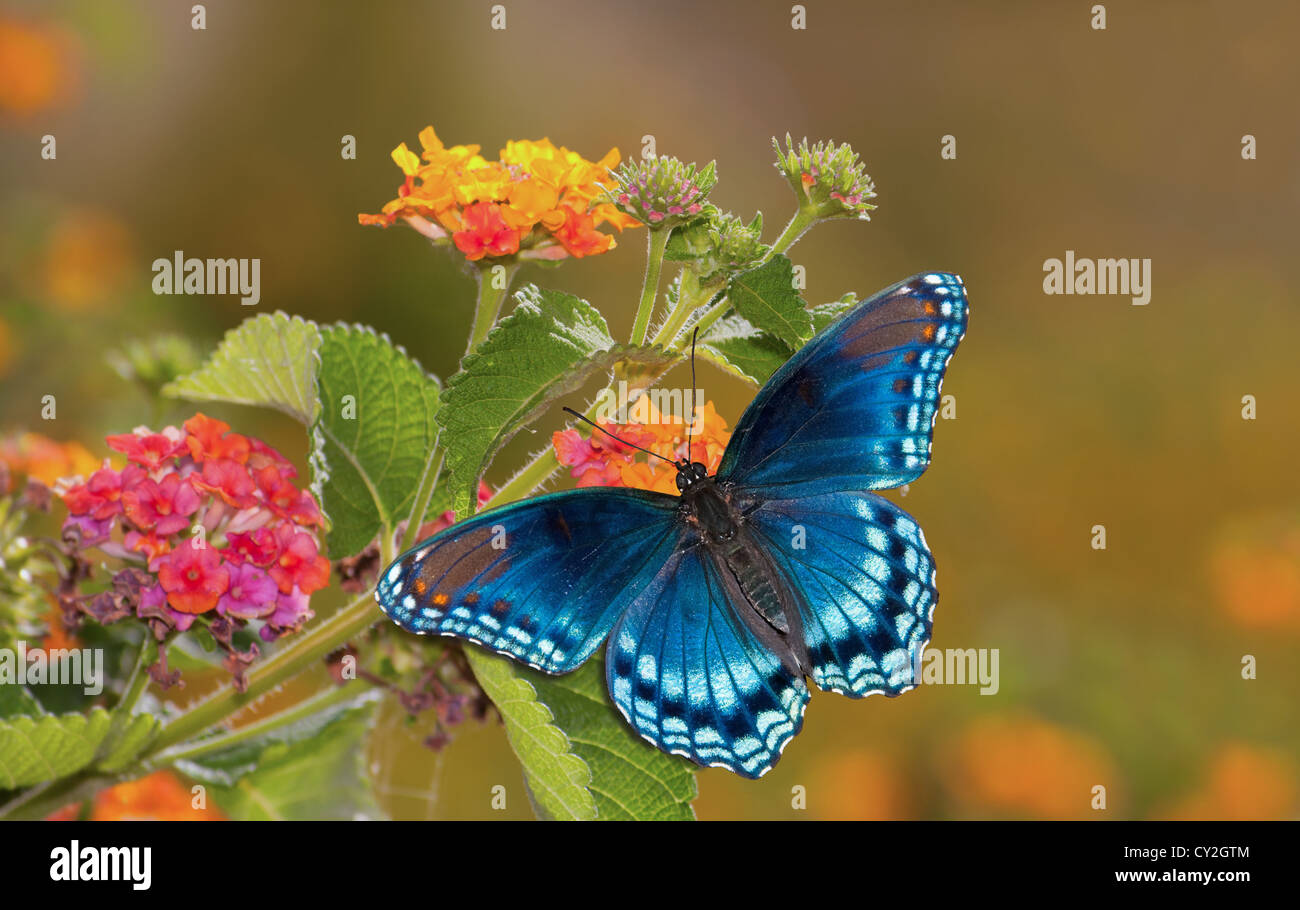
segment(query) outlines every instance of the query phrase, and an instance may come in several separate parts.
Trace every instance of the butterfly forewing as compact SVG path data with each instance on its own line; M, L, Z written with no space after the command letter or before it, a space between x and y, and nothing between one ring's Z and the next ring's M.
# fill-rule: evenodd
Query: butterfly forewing
M668 558L679 529L676 498L647 491L609 488L574 490L536 498L478 515L427 539L395 561L380 579L375 599L390 618L409 631L466 638L548 672L561 673L576 669L595 651L630 600L656 576Z
M739 420L718 471L718 478L747 486L776 486L799 483L820 490L870 490L896 487L916 479L928 467L933 423L940 401L940 387L945 368L967 325L967 301L961 278L947 273L925 273L904 281L858 304L800 350L773 375Z

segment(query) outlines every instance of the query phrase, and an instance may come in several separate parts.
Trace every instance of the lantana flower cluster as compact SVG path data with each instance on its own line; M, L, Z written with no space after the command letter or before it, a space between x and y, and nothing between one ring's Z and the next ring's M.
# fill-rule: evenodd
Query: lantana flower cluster
M241 681L242 670L257 654L236 652L230 640L235 632L256 620L260 637L267 642L297 630L311 615L308 596L328 583L330 566L318 547L322 516L311 493L293 484L297 471L283 455L259 439L231 432L228 424L199 413L179 428L168 426L158 433L141 426L131 433L107 437L108 446L126 457L126 465L116 470L108 460L85 480L62 485L59 492L69 513L63 528L65 540L126 561L131 566L114 576L112 589L74 604L101 622L112 622L131 614L148 621L160 642L173 630L186 631L201 616L215 639L229 652L227 664Z
M549 260L602 254L616 246L614 237L597 229L606 223L618 231L639 224L615 206L597 199L620 157L617 147L611 150L596 163L547 139L510 141L494 161L480 155L480 145L445 146L430 125L418 134L423 151L418 155L402 143L391 154L405 176L396 198L387 203L379 214L359 214L358 219L362 225L392 226L399 218L436 242L449 238L468 261L495 260L516 256Z
M730 436L725 420L718 414L711 401L699 406L689 433L685 422L665 418L650 401L644 400L634 408L645 420L622 424L598 420L602 432L593 429L586 437L576 427L555 432L551 440L559 462L569 468L579 487L604 486L636 488L677 495L676 468L668 462L648 456L620 442L614 436L673 461L686 457L691 461L704 463L711 474L717 471Z
M661 229L673 227L701 213L709 194L717 182L716 163L711 162L701 170L676 158L666 156L646 158L640 161L626 163L611 174L615 184L604 197L629 216L653 229Z
M817 218L851 217L861 220L870 220L869 212L877 207L866 201L876 197L874 184L858 154L847 143L836 146L834 142L820 141L810 146L806 138L796 147L788 133L783 147L774 137L773 144L777 157L775 166L786 178L800 200L801 208Z

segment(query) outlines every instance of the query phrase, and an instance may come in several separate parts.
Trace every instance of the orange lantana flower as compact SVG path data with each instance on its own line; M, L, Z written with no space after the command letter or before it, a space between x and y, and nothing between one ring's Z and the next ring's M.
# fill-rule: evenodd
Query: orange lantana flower
M548 140L511 140L494 161L481 156L479 145L445 146L431 126L419 133L422 152L418 155L402 142L391 155L405 176L396 198L387 203L379 214L359 214L359 224L389 226L401 219L437 243L450 240L471 261L515 256L548 260L601 254L616 246L613 236L596 230L607 223L618 232L639 223L608 203L598 202L611 168L618 164L620 155L616 147L595 163Z
M594 431L586 438L574 427L554 433L552 440L559 462L569 467L579 486L615 486L652 490L672 495L677 495L675 466L659 458L652 458L618 442L610 434L673 461L686 457L705 464L711 474L717 471L730 436L726 423L710 401L696 408L694 425L690 432L684 422L661 415L655 406L648 401L632 409L645 415L644 422L617 423L599 422L606 433ZM688 434L690 438L689 456L687 452Z

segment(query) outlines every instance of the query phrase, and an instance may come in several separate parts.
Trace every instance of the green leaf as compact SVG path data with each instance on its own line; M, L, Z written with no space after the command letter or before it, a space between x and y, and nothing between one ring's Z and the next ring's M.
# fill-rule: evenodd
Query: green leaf
M226 748L205 753L200 757L175 761L176 768L189 777L199 781L224 787L231 787L241 778L257 769L270 750L307 741L319 736L331 725L345 719L353 713L376 703L383 694L380 690L358 684L361 688L356 697L329 705L302 718ZM333 690L326 690L325 697L333 695ZM194 745L202 745L205 740L199 740Z
M316 390L316 378L319 361L320 332L315 323L277 311L248 319L228 332L216 351L202 367L163 386L163 394L192 401L217 401L271 407L291 415L307 426L315 421L319 408Z
M734 309L760 330L778 338L791 348L797 350L811 337L813 329L812 317L793 286L793 268L788 258L779 254L773 256L762 265L733 277L728 287L728 297Z
M770 377L794 352L779 339L760 331L742 316L728 316L715 323L704 336L698 340L697 354L703 359L736 376L761 387Z
M323 506L332 521L329 537L330 558L339 559L360 552L383 527L391 529L408 515L430 450L438 437L434 418L439 406L439 383L386 337L362 326L337 325L321 329L319 384L321 408L312 431L320 456L316 478Z
M113 772L121 770L130 764L152 740L160 728L160 724L157 718L151 714L141 713L131 717L111 742L105 742L107 752L97 765L98 769L107 772Z
M545 818L569 820L590 820L597 817L597 803L590 790L591 772L587 764L573 752L568 738L553 722L554 716L548 707L538 700L535 687L509 659L466 646L465 653L477 681L501 713L509 742L521 763L534 804Z
M230 786L209 785L210 794L215 804L230 817L239 820L304 820L376 818L382 815L373 799L364 768L364 743L372 721L373 703L368 703L339 714L314 734L295 741L274 743L260 753L256 768L241 776Z
M826 328L847 311L860 302L854 293L850 292L838 300L811 308L810 312L813 320L814 333L819 333Z
M603 661L595 657L577 671L563 676L550 676L531 670L520 670L536 691L539 699L553 713L555 725L568 737L572 752L588 764L591 779L588 787L595 799L599 820L692 820L695 814L690 804L697 794L694 767L684 759L663 753L637 736L610 702L607 693Z
M12 789L64 777L79 770L92 762L110 726L110 714L102 709L94 709L88 714L45 715L38 717L18 716L0 722L0 789Z
M0 683L0 719L8 719L18 716L37 716L45 713L40 704L26 687L15 683Z
M620 362L660 363L674 360L677 356L654 347L632 348L615 343L602 316L590 303L575 296L529 285L516 292L517 308L491 331L475 352L465 356L461 371L447 381L438 418L447 452L446 466L454 484L454 506L459 515L467 514L481 476L493 455L514 435L558 399L581 388L590 377Z

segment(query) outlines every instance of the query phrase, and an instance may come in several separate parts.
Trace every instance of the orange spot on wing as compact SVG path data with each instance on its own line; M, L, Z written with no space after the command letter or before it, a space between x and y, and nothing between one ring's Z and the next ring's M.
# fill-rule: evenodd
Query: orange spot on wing
M445 606L449 601L449 595L442 593L434 594L433 601L434 605L439 606Z

